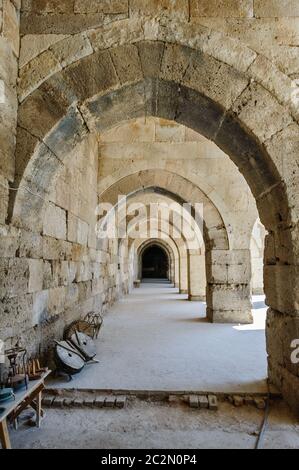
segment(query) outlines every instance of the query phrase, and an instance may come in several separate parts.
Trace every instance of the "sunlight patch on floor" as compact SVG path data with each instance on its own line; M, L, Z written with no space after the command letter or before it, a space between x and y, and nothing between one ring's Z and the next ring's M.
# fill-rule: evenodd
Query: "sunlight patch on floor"
M252 299L253 308L252 311L254 320L253 324L243 325L234 326L233 329L241 331L250 331L265 330L267 310L268 308L265 303L265 295L254 295Z

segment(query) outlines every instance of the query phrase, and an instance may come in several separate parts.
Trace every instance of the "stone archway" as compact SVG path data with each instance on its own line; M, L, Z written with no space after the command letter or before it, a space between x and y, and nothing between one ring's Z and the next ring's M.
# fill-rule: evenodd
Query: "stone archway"
M268 232L265 255L265 288L269 310L267 328L270 377L279 387L295 408L298 408L298 383L297 370L290 360L290 346L293 332L298 330L298 220L299 206L292 201L292 180L288 170L280 172L277 166L277 154L282 153L289 134L298 131L296 116L285 98L276 94L276 88L268 85L263 73L262 58L254 56L244 65L244 50L234 54L233 65L217 59L206 53L195 43L192 48L168 40L160 41L142 41L96 52L56 73L49 73L39 80L36 91L21 93L22 103L20 107L17 155L17 177L15 183L20 188L15 197L11 198L11 221L16 225L33 224L37 229L45 198L71 148L91 131L100 131L126 119L144 115L158 116L184 124L214 141L236 164L248 183L256 200L261 220ZM227 275L234 280L240 277L239 260L235 263L226 256L222 262L233 266ZM28 198L28 191L39 196ZM171 36L170 31L165 31L165 38ZM122 59L126 50L125 63ZM276 76L273 70L273 83ZM210 265L213 271L213 258Z
M194 184L176 174L164 171L151 170L130 175L116 182L107 188L100 196L100 201L110 206L115 205L110 213L113 221L115 218L115 210L120 210L117 220L118 226L123 227L124 221L127 226L126 232L129 237L137 237L135 241L154 237L159 235L162 239L167 238L179 252L178 261L180 267L176 266L175 273L171 276L176 286L180 288L181 293L188 294L190 300L206 300L205 244L208 247L218 247L220 251L228 246L228 236L220 214L212 203ZM201 201L204 205L204 213L207 213L206 221L202 221L202 213L196 214L197 208L196 201ZM128 216L131 212L138 213L140 208L140 201L142 201L142 213L137 217ZM157 200L162 205L152 214L152 206ZM189 197L188 210L181 207L186 202L182 196ZM171 191L172 186L181 194L179 195ZM159 227L159 216L163 227ZM172 221L172 214L178 215ZM151 188L150 184L160 184ZM145 232L139 230L144 225ZM139 278L141 278L141 269L139 269ZM123 211L125 206L129 211L127 215L127 210ZM192 207L194 202L194 210L189 211ZM135 225L139 227L135 233ZM165 201L167 201L165 214ZM102 219L98 222L102 225ZM173 267L177 264L172 262ZM210 287L214 283L210 282Z
M99 203L103 202L107 202L113 205L117 205L119 195L126 195L129 197L149 191L155 193L162 193L180 204L188 203L195 207L195 204L202 204L204 212L203 223L203 233L207 250L214 248L220 250L229 250L230 246L229 233L225 225L220 212L213 202L194 184L187 179L171 171L153 169L149 169L128 175L109 186L99 195ZM201 214L197 215L201 218Z
M141 279L146 278L160 279L164 279L171 280L171 273L172 269L171 260L168 253L162 245L154 242L153 242L144 247L143 247L139 254L139 261L140 267ZM154 268L154 272L150 272L150 269ZM149 260L151 260L151 264L149 264Z
M142 239L139 241L135 241L136 248L136 252L138 267L138 278L141 279L142 277L142 258L145 250L149 248L150 246L155 245L161 248L165 252L168 259L168 277L171 282L176 286L179 281L179 266L180 262L179 249L176 243L170 238L166 240L157 238L153 238L143 241Z
M207 310L209 321L213 322L242 323L252 323L250 292L251 272L250 265L250 250L230 250L228 233L220 213L212 202L201 190L188 180L172 172L161 170L145 170L124 177L107 188L100 196L100 202L108 202L113 205L117 204L119 195L127 194L131 196L139 191L155 190L156 188L181 203L188 202L192 204L203 203L203 235L205 243L205 258L207 285ZM199 279L193 283L192 281L203 268L204 259L197 260L199 253L190 249L188 253L188 259L193 258L192 263L188 263L189 269L197 264L197 269L190 271L188 275L189 283L189 293L195 290L195 294L190 296L191 300L201 300L205 297L202 286L198 289ZM228 275L226 265L230 266Z

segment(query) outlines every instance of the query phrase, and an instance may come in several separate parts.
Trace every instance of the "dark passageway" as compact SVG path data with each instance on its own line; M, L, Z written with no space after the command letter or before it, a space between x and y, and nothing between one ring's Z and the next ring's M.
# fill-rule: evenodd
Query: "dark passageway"
M164 250L158 246L152 245L144 251L142 258L142 277L145 279L167 279L168 277L169 266L168 257Z

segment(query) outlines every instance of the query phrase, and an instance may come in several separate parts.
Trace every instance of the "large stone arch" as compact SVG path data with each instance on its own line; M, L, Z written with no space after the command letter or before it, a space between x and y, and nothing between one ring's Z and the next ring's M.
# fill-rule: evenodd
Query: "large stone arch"
M275 96L281 104L287 105L293 114L298 117L298 110L290 98L289 90L292 86L291 79L263 55L252 49L239 39L230 37L222 32L203 25L181 21L177 18L166 21L161 18L142 17L141 11L139 17L119 20L111 35L111 24L105 25L81 32L70 37L63 37L57 42L40 53L33 54L31 58L21 70L19 92L21 102L41 84L57 72L82 59L91 55L96 51L102 51L117 46L124 46L145 41L157 41L173 43L193 48L242 72L250 71L251 77ZM49 55L52 59L52 67L45 67L45 59ZM33 77L31 70L33 66L40 72ZM80 50L71 46L75 43L82 45ZM274 74L280 80L271 80Z
M144 159L139 159L123 167L123 166L119 168L111 174L99 178L98 185L98 193L101 194L111 186L124 178L126 178L133 174L137 174L147 171L165 172L180 176L192 184L197 192L199 188L206 195L210 202L214 205L221 216L223 223L226 228L229 245L231 249L238 247L240 239L237 234L238 225L232 226L231 216L232 214L231 207L220 192L218 187L215 185L211 185L211 180L207 181L206 176L198 172L194 174L190 171L185 172L182 165L179 173L177 168L169 168L166 161L160 160L155 162ZM249 240L251 236L251 225L248 229L248 244L246 240L246 246L249 245ZM113 131L116 128L112 128L109 132ZM254 218L256 220L257 211Z
M223 220L219 211L207 196L196 186L188 180L170 171L163 170L159 171L154 169L142 171L128 175L113 184L100 194L99 199L99 203L104 202L108 202L113 205L117 204L119 195L125 195L129 196L147 190L167 195L175 201L180 203L203 204L204 216L203 235L205 239L206 249L229 250L229 233L224 224Z
M290 167L280 168L279 159L287 147L291 159L297 152L296 145L288 142L298 136L297 113L292 105L289 91L290 79L273 67L266 75L264 58L245 48L235 48L230 44L223 57L219 50L219 37L204 43L202 34L196 34L192 44L190 35L187 46L178 36L188 33L174 23L170 29L160 25L153 41L139 41L131 29L129 36L118 34L121 46L110 48L100 34L98 50L56 73L40 74L35 91L30 90L20 95L22 103L19 109L19 126L16 158L17 170L15 185L21 187L11 202L11 220L17 225L22 225L30 213L31 221L38 220L49 190L71 148L91 131L99 132L121 121L147 115L158 116L184 124L215 142L236 164L248 183L256 200L261 220L268 232L265 256L265 287L268 304L271 308L268 317L268 348L271 379L282 389L294 407L298 408L298 371L290 359L290 346L294 331L298 331L299 300L298 295L298 255L299 251L298 222L299 208L292 195L297 186ZM217 59L210 54L209 49L218 50ZM146 39L152 39L152 22L151 27Z
M31 189L39 190L43 197L69 150L92 129L101 131L123 120L146 114L163 117L182 123L196 130L212 140L231 156L246 178L256 198L261 197L260 207L273 191L283 193L280 177L274 163L262 143L268 141L266 134L272 134L273 123L263 119L263 130L255 118L266 108L252 110L255 102L263 102L270 107L269 118L283 111L280 104L259 85L250 84L250 75L241 72L196 50L178 45L159 42L128 45L131 51L132 58L125 71L119 62L124 46L91 55L57 73L26 98L20 107L19 118L19 141L22 148L17 153L17 183L21 183L23 176ZM276 128L273 133L281 132L293 123L293 119L285 113L275 122ZM161 65L148 69L147 63L157 64L156 60L149 60L148 54L161 56ZM39 179L41 169L38 163L47 162L48 178ZM277 212L284 212L278 206L270 222L276 224ZM33 209L41 208L42 199L36 198ZM16 219L21 216L18 203L14 214ZM224 81L229 81L229 87L223 87ZM98 83L92 78L95 73L98 77ZM234 139L227 139L233 133ZM87 80L86 73L91 79Z
M161 240L155 239L145 241L141 246L138 247L137 252L139 263L139 279L141 279L142 269L141 263L141 259L145 250L151 246L159 246L166 254L168 258L169 266L169 280L173 282L175 285L175 278L176 274L175 269L175 256L173 251L168 243Z

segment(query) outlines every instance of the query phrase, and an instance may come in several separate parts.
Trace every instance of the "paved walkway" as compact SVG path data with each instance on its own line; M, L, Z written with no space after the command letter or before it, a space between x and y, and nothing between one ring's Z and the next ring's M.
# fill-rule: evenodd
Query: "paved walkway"
M200 302L188 302L185 295L179 295L177 290L168 284L153 284L148 282L142 284L140 289L135 289L133 293L116 303L104 319L104 325L97 343L99 364L85 367L87 368L69 384L63 379L53 381L57 387L87 389L193 391L236 392L265 392L267 371L265 337L264 327L266 310L262 296L253 298L255 323L247 326L211 324L205 320L205 304Z
M95 409L52 409L47 409L45 421L40 429L28 425L25 412L20 419L18 431L10 430L13 448L18 449L96 449L98 454L99 449L235 449L254 449L264 416L264 410L259 410L253 406L245 406L238 408L224 402L219 402L219 409L217 413L206 410L191 410L187 405L176 405L134 400L124 409L99 408ZM299 422L291 413L287 405L280 401L274 401L271 405L271 412L269 416L268 423L262 444L262 448L269 449L299 449Z

